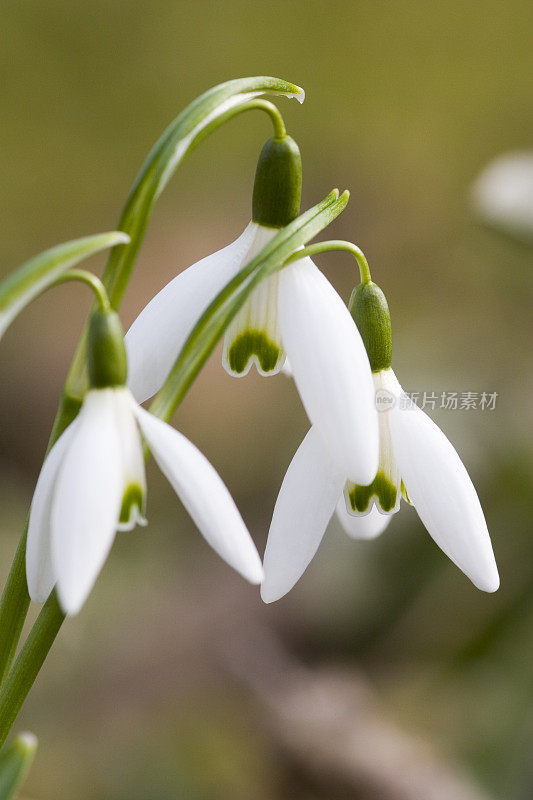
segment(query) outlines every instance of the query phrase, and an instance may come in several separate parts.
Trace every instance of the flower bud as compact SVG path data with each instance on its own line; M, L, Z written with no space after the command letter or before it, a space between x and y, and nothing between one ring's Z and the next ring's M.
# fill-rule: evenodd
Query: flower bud
M349 309L362 337L368 356L371 368L374 373L391 368L392 346L391 324L389 309L384 293L376 284L371 281L361 283L353 290L349 303Z
M300 151L295 141L286 135L281 138L272 138L266 142L261 152L257 166L253 193L252 216L253 221L267 227L282 228L299 215L301 196L302 172Z
M120 386L125 384L127 376L127 361L123 338L123 331L118 314L111 310L107 311L95 310L91 315L89 326L88 345L88 361L89 375L91 388L102 388Z

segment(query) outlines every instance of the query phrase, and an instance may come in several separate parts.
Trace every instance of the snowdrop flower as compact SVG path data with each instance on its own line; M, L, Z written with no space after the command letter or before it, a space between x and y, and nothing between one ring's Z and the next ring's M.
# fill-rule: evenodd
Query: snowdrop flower
M401 498L413 505L432 538L457 566L483 591L492 592L499 587L499 577L486 524L476 491L455 449L435 423L419 408L409 402L391 368L392 344L388 306L382 291L368 279L355 289L350 302L350 308L364 340L372 367L379 420L379 467L373 480L365 484L351 481L326 440L315 426L311 428L296 453L287 471L275 507L263 563L265 576L261 589L262 600L269 603L285 595L299 579L315 554L331 517L335 511L344 529L352 538L369 539L379 535L399 508Z
M485 168L475 182L472 191L472 196L475 209L481 218L492 226L502 229L511 235L531 241L533 240L533 152L511 152L498 157Z
M327 440L353 481L369 482L376 472L378 455L378 425L368 358L361 338L344 303L328 281L309 258L303 258L263 281L252 294L225 333L223 364L230 375L245 376L254 363L260 375L273 375L281 370L288 355L296 385L309 418ZM153 298L132 325L125 338L129 368L128 384L137 401L143 402L160 388L198 318L221 290L281 229L299 214L301 187L301 162L298 147L289 136L269 140L261 153L255 178L252 221L234 243L198 262L181 273Z
M50 451L39 476L30 512L26 557L28 586L31 599L44 603L55 584L61 606L67 614L77 614L86 599L108 555L117 530L130 530L137 524L145 525L146 481L141 436L146 440L157 462L206 540L220 556L252 583L260 583L262 576L261 563L253 542L227 489L214 469L200 451L180 433L139 406L125 386L126 362L120 323L115 312L95 312L91 320L89 358L91 386L84 399L79 415L64 432Z

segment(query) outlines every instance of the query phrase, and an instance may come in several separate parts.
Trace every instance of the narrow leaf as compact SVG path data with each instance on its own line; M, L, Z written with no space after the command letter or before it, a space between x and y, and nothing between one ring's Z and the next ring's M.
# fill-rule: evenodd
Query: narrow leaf
M6 277L0 284L0 339L18 313L45 290L50 287L59 276L84 259L104 249L129 242L129 238L124 232L110 232L78 239L61 244L34 257Z
M211 353L227 327L259 282L281 268L289 257L309 240L315 236L343 211L349 199L349 192L344 192L340 197L335 189L320 203L303 214L279 232L263 250L238 273L216 297L195 325L183 347L166 381L150 407L152 413L168 421Z

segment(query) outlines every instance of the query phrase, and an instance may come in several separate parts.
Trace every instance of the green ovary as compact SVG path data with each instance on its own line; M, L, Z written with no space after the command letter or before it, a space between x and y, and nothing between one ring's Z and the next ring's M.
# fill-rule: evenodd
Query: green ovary
M366 486L354 484L348 494L351 506L354 511L361 512L367 511L372 497L376 496L381 508L385 512L389 512L395 507L397 495L397 487L383 472L378 471L376 477L372 483Z
M134 515L134 521L138 517L142 517L144 513L144 493L141 487L135 484L130 484L126 489L123 496L122 504L118 523L126 525L130 522L133 508L137 508L137 514Z
M264 332L259 330L248 330L238 336L232 344L228 352L228 360L231 370L236 373L244 373L251 358L255 355L263 372L270 372L275 369L281 354L280 348L266 336Z

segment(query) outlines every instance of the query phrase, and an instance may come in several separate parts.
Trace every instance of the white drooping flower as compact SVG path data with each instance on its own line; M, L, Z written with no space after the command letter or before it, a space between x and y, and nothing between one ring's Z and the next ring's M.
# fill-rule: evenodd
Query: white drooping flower
M421 520L436 543L479 589L492 593L499 587L499 578L487 527L478 497L471 480L455 449L440 429L423 411L408 401L392 370L388 369L374 375L380 412L380 463L377 475L370 485L355 485L349 480L320 433L312 426L297 451L286 473L275 507L263 564L265 576L261 589L262 598L267 602L275 601L288 592L300 578L316 552L329 522L335 510L344 529L352 538L370 539L380 534L398 509L401 496L415 507Z
M499 587L499 577L486 524L476 491L456 451L437 425L405 395L391 367L392 338L389 308L384 293L371 279L367 261L359 249L344 242L360 261L362 281L352 292L349 304L350 313L362 336L372 370L376 405L379 419L379 451L378 466L370 481L351 480L328 440L316 426L312 427L297 451L286 473L274 510L263 565L265 575L261 590L262 599L270 603L286 594L299 579L315 554L335 510L344 530L353 538L370 539L382 533L394 513L398 512L402 497L415 507L427 530L438 545L478 588L491 593Z
M475 211L487 223L512 235L530 242L533 241L533 152L518 152L505 153L488 164L476 180L472 189L472 195Z
M296 385L311 423L319 429L352 479L367 483L374 477L378 460L378 425L368 358L360 335L339 295L310 259L306 257L292 263L260 283L245 302L226 331L223 352L223 366L233 376L245 376L253 363L261 375L272 375L281 371L288 356ZM129 367L128 385L138 402L142 402L159 390L198 319L218 294L281 230L298 216L301 190L301 161L297 144L285 135L268 140L261 153L256 171L252 207L252 220L235 242L184 270L153 298L132 325L125 338Z
M51 450L41 470L31 506L26 555L27 577L30 596L36 602L44 602L55 585L61 607L68 614L77 614L89 594L110 550L117 530L130 530L138 523L145 524L146 483L141 434L148 444L158 464L206 540L223 559L252 583L260 583L263 574L260 560L252 540L230 494L215 470L202 453L180 433L139 406L126 387L93 388L86 395L78 416L63 433Z

